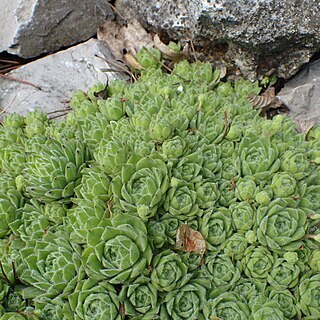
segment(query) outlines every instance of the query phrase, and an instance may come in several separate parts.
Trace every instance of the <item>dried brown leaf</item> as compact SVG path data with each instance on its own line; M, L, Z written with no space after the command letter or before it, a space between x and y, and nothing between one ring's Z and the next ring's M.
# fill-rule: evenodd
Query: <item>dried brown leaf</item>
M201 255L205 255L204 254L206 250L206 244L205 240L200 232L194 230L186 224L182 224L178 229L177 231L176 240L176 247L180 250L184 251L185 252L193 252Z
M175 62L180 60L184 57L184 53L182 52L176 52L168 47L168 46L161 41L158 35L159 34L156 34L153 39L155 48L157 48L162 54L165 59L175 61Z
M128 53L127 53L125 54L124 55L124 59L127 65L132 68L136 70L143 70L144 68L135 58L132 54Z

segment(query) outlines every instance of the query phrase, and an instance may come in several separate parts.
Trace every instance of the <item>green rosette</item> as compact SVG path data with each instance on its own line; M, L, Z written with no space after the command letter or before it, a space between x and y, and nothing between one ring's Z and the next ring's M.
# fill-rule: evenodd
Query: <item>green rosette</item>
M279 172L274 175L271 182L271 188L273 192L275 198L286 198L295 194L297 183L295 179L288 173L283 172Z
M71 245L69 237L67 233L63 231L51 232L49 231L42 239L34 241L30 241L26 243L26 247L21 250L22 265L18 269L19 273L21 272L19 279L25 283L29 284L35 288L35 290L30 290L30 299L42 295L52 298L62 293L70 293L74 288L79 280L85 276L84 270L81 264L81 247L74 244Z
M278 158L278 153L277 149L273 146L268 138L262 137L251 133L246 135L245 135L239 145L239 150L241 166L241 172L242 176L252 176L257 179L261 180L270 178L273 173L277 172L280 166L280 161Z
M8 190L4 190L4 193L0 195L0 219L1 223L0 226L0 238L3 238L11 233L12 233L12 229L10 225L19 218L19 208L23 207L25 200L21 193L16 188L11 188Z
M87 241L87 237L91 230L96 227L103 227L107 226L107 220L110 215L106 205L101 199L95 198L94 200L90 201L91 200L81 199L79 201L73 200L77 202L72 208L67 211L68 226L70 229L70 239L74 242L80 244L85 244Z
M213 297L209 299L205 308L204 315L205 313L205 319L215 319L232 320L236 319L241 320L246 320L251 319L250 316L251 315L250 310L247 304L241 301L240 296L233 292L229 291Z
M84 144L76 140L69 140L61 141L50 139L45 142L45 144L39 153L38 151L31 152L27 159L28 161L24 173L26 188L26 192L28 196L36 198L38 201L46 203L54 201L71 202L70 198L74 193L74 189L81 181L81 171L89 158L88 152Z
M200 151L184 156L181 159L173 169L172 171L172 175L176 178L180 180L185 180L185 181L194 183L202 180L202 176L200 175L203 159L202 159Z
M145 158L137 157L132 157L124 166L122 170L121 176L116 177L112 182L112 189L115 196L115 202L120 204L123 209L127 211L136 212L138 216L144 220L153 217L156 213L158 208L163 201L163 198L169 186L169 176L168 169L165 163L162 159L150 156Z
M149 278L142 276L131 283L123 286L119 295L120 300L124 305L125 315L133 319L139 320L140 319L147 320L151 319L155 319L160 307L158 292L154 286L151 283Z
M206 297L206 290L203 286L191 281L186 284L178 289L170 292L165 296L161 305L160 315L160 319L164 319L181 320L185 319L196 320L203 320L205 319L203 311L205 305Z
M129 282L136 278L140 275L147 271L147 267L151 262L153 253L148 242L146 225L140 218L126 213L121 213L109 220L107 227L99 227L93 228L87 237L87 241L88 245L83 252L82 259L84 265L87 273L90 278L100 280L108 279L109 283L118 284Z
M272 288L274 287L269 287L268 298L269 299L276 302L279 306L281 311L282 311L285 318L286 319L295 319L295 317L299 319L301 318L301 312L297 305L297 301L293 294L288 290L287 289L281 290L277 290Z
M236 185L235 194L238 200L252 202L255 196L256 191L257 187L255 182L254 179L249 176L247 176L247 177L239 179Z
M197 202L200 208L202 209L206 209L214 206L219 199L220 195L219 189L218 188L218 184L209 180L204 180L197 182L195 185L195 190L197 194Z
M253 228L254 227L255 219L255 214L256 216L255 209L246 201L242 201L244 202L238 202L233 204L229 207L231 212L233 226L236 231L237 229L237 232L243 233Z
M221 249L222 249L224 253L233 258L237 259L241 259L245 254L245 252L248 246L248 241L245 236L245 235L238 233L234 233L233 235L228 238L227 239L227 240L222 243Z
M245 275L250 278L254 278L258 281L262 281L263 282L267 280L268 275L272 270L275 262L275 258L267 248L263 246L250 246L245 250L244 255L241 261Z
M299 308L306 317L306 319L314 320L320 318L320 294L319 296L320 288L320 274L316 273L308 272L301 277L299 285L296 290L297 296L298 304L297 304Z
M253 320L270 320L268 319L277 320L286 320L286 319L279 305L276 301L268 301L256 310L253 310L252 317Z
M74 292L70 294L68 298L71 310L73 311L74 320L91 319L102 320L106 319L115 320L120 320L122 319L120 311L120 300L113 286L108 283L108 281L103 281L99 282L92 279L87 279L79 282L76 287Z
M33 239L38 239L42 237L50 226L50 222L44 214L44 207L38 202L34 200L31 200L30 203L25 204L25 206L17 211L17 218L14 222L10 223L10 227L15 235L20 236L23 240L27 241Z
M67 297L58 296L53 299L48 298L42 296L42 297L34 299L34 303L35 307L34 313L42 320L74 320L74 314L70 307Z
M267 206L262 207L257 211L256 222L258 239L262 245L268 246L272 250L281 252L297 250L302 244L302 240L305 234L308 226L307 217L306 213L302 209L288 207L287 202L281 198L273 201Z
M129 148L127 144L116 138L112 138L114 139L102 140L99 145L98 145L93 153L94 158L102 171L111 176L119 174L119 173L129 157Z
M291 289L295 287L298 283L301 270L298 264L297 265L298 259L298 255L294 252L287 252L284 256L284 258L280 258L276 259L273 267L271 271L268 276L268 281L272 287L278 290L285 289Z
M282 171L290 173L294 179L299 180L300 180L306 177L309 173L310 168L310 164L302 150L296 150L298 151L291 150L287 150L281 157L282 162L280 168Z
M201 215L201 211L198 206L196 202L197 198L197 194L194 189L194 185L186 182L182 180L177 180L176 178L172 178L171 183L172 187L168 190L164 204L164 208L174 217L182 221L186 220L191 219L196 216Z
M210 280L212 289L214 291L224 292L230 289L241 277L242 267L240 261L234 262L229 256L225 254L220 254L216 255L210 254L205 257L205 264L201 268L198 275L197 273L197 278L202 278L206 281Z
M75 195L79 198L93 201L92 200L95 198L105 201L109 200L110 197L109 192L110 180L106 174L102 172L96 167L91 167L89 168L85 168L81 171L82 175L81 184L75 188Z
M199 221L200 226L199 230L205 239L207 244L207 250L212 251L217 250L218 247L223 243L231 236L233 232L232 226L231 211L225 208L221 207L216 209L209 209L205 211L203 217Z
M150 276L152 285L160 292L169 292L176 288L178 288L182 286L190 279L192 275L187 273L188 269L187 265L184 263L179 255L171 250L165 250L160 253L153 258L151 266L152 266L152 271Z

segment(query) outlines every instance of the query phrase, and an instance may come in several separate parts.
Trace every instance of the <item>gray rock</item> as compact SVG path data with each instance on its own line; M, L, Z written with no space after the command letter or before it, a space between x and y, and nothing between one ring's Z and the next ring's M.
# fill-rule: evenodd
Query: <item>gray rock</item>
M113 17L112 11L107 0L63 0L59 1L41 0L0 0L0 52L5 51L26 58L37 56L43 53L55 51L64 46L68 46L88 39L94 35L98 27L109 17Z
M279 92L278 97L289 107L291 116L298 121L309 122L316 122L320 123L320 61L318 60L305 66L298 74L286 83L283 89Z
M99 82L106 84L110 80L121 77L121 73L103 72L103 69L109 69L110 67L105 59L110 60L110 53L100 41L92 39L84 43L52 55L48 56L25 65L7 74L12 77L29 82L40 87L40 90L30 85L14 81L8 79L0 78L0 107L10 113L15 112L24 115L29 111L38 108L46 112L51 112L66 108L68 100L71 98L73 91L80 89L86 91L92 86Z
M148 29L159 33L165 38L177 40L192 40L195 46L203 51L203 57L226 61L235 73L239 70L246 77L252 80L276 69L278 76L287 79L294 75L303 64L309 61L310 57L320 48L320 7L319 0L295 0L289 1L267 0L180 0L173 1L169 0L159 0L155 1L147 0L117 0L116 7L128 19L135 17Z

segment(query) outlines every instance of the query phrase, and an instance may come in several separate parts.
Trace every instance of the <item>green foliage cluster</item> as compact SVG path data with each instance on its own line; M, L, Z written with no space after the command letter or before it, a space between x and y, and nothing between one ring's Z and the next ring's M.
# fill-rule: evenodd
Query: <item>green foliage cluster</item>
M52 121L43 113L36 111L24 117L14 114L6 117L0 129L0 256L1 264L0 295L0 320L36 319L53 320L187 319L191 320L218 319L272 320L289 319L320 319L320 249L319 245L320 201L320 128L316 127L307 134L298 133L294 122L279 114L271 120L261 117L248 101L247 96L260 92L259 84L241 80L234 83L220 81L219 70L213 70L210 63L191 63L183 61L175 65L172 73L164 73L158 63L147 49L137 57L144 68L138 81L131 85L115 80L106 88L99 84L86 93L79 91L74 94L71 103L73 110L63 121ZM206 242L206 253L202 256L188 249L175 246L177 230L184 223L201 233ZM107 89L107 98L101 95Z

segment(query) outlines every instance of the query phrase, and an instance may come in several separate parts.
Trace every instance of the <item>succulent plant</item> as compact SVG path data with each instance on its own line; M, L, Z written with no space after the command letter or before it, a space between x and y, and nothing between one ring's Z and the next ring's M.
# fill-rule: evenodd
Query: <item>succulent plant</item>
M71 197L74 193L74 189L80 182L81 175L80 173L89 158L86 148L80 141L74 140L70 140L60 141L51 139L46 141L45 145L42 149L40 153L35 151L28 156L28 162L24 174L26 186L26 191L29 196L37 198L40 201L45 203L60 200L63 202L69 202Z
M148 242L147 235L147 230L143 221L138 217L126 213L122 213L112 218L107 227L94 227L87 237L88 247L83 251L82 259L86 269L87 274L94 279L100 280L108 278L110 283L124 283L136 278L146 270L152 259L152 251Z
M81 262L81 248L75 244L71 245L69 241L69 236L65 231L49 232L40 240L31 240L27 242L27 246L20 251L23 264L18 270L21 270L20 280L25 283L29 284L35 288L34 292L30 294L32 298L42 294L52 298L61 293L68 293L73 290L79 280L84 277L84 271Z
M226 71L213 68L210 62L188 63L179 43L166 45L155 35L155 48L143 48L136 56L126 53L125 58L131 66L133 83L117 80L104 84L98 83L86 92L76 91L70 102L72 109L61 121L50 120L44 112L37 110L24 117L16 114L5 116L0 129L0 319L58 320L111 319L236 320L299 319L316 320L320 319L320 145L319 124L305 134L298 132L296 123L283 114L265 117L251 97L261 98L259 83L241 79L220 81Z
M119 298L114 289L107 281L103 281L99 282L92 279L87 279L79 282L76 287L74 292L68 297L70 307L73 312L75 320L86 319L90 318L95 319L101 319L119 320L121 319L120 308L120 302Z

